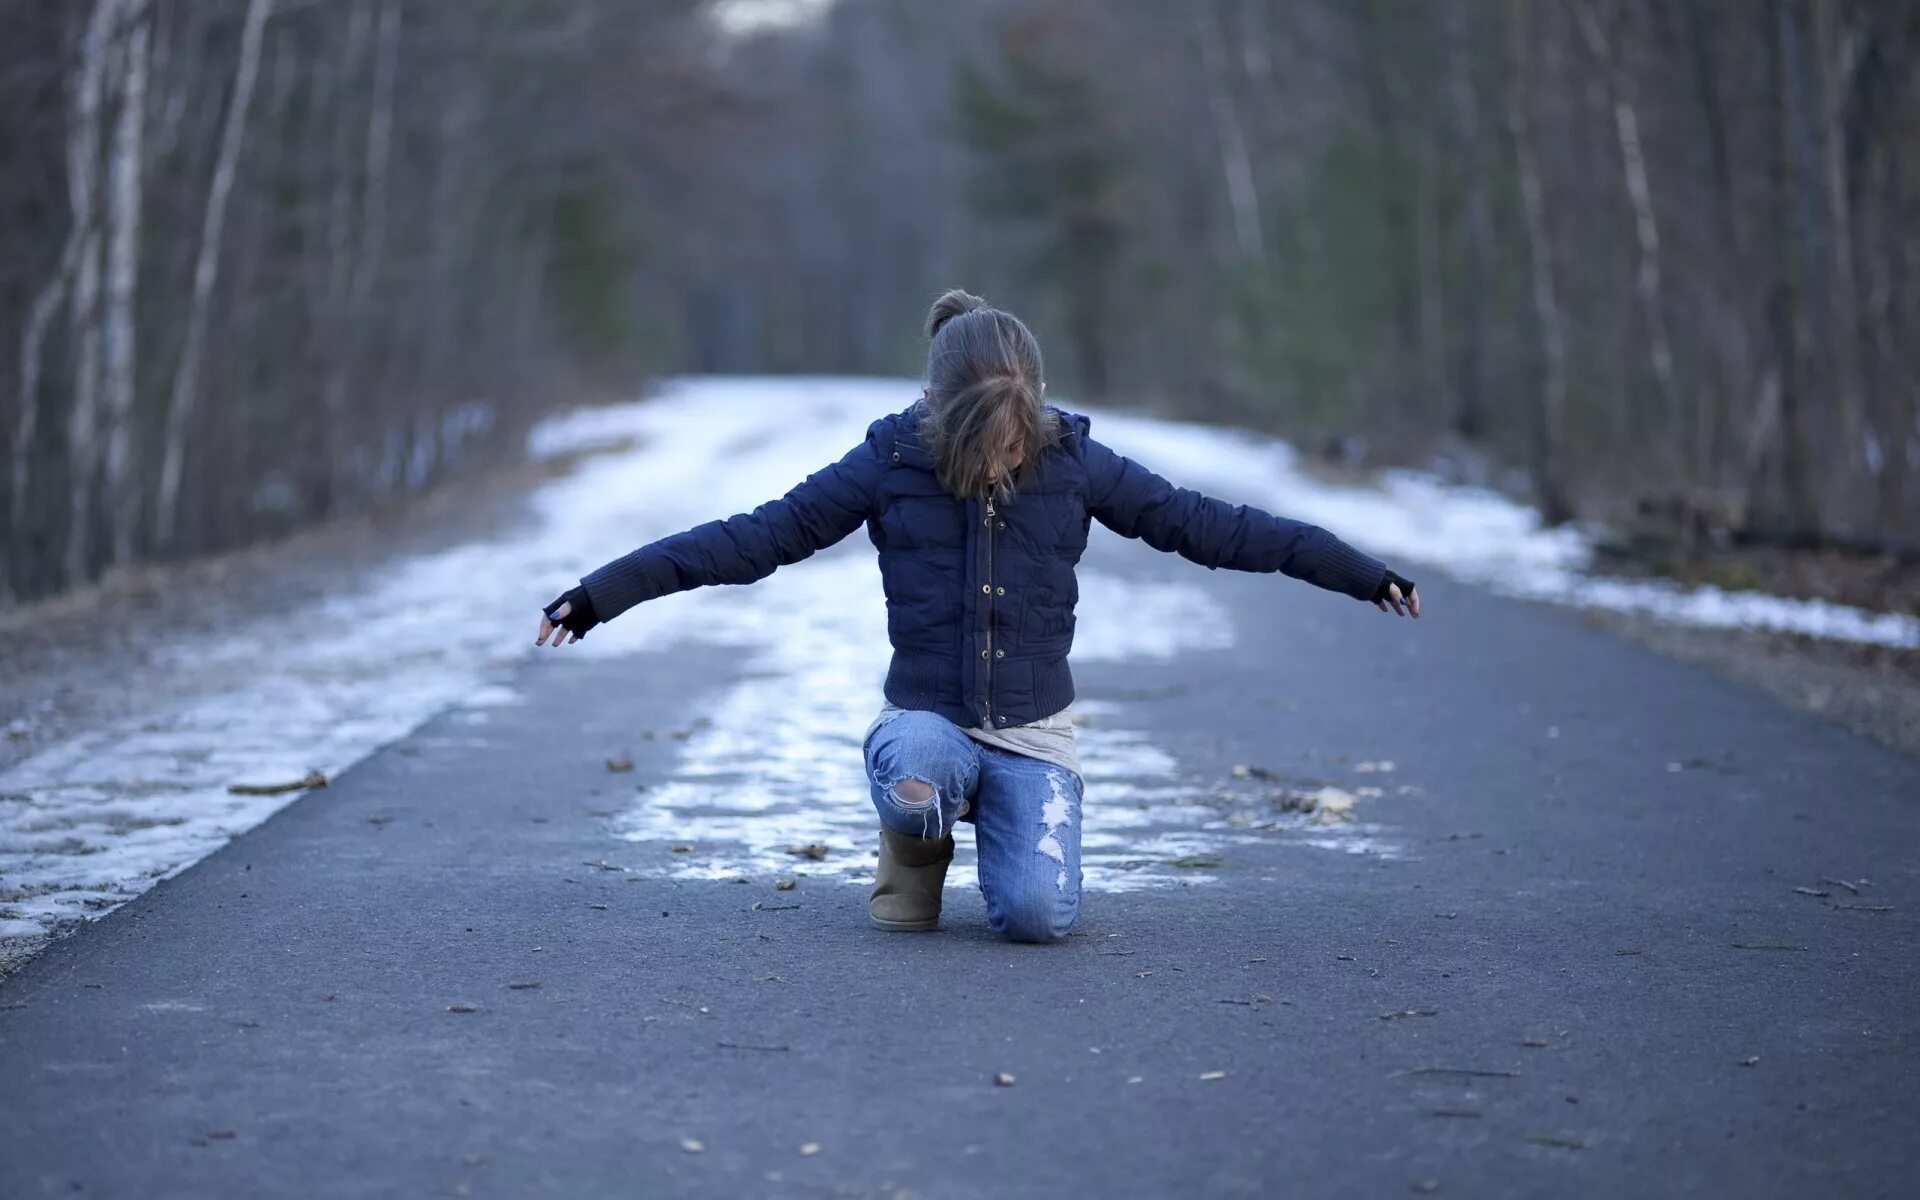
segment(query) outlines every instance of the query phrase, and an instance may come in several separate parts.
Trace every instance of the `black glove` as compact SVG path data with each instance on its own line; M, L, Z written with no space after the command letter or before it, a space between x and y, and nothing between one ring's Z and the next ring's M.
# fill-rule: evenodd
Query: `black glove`
M600 623L595 612L591 599L584 587L576 586L562 594L543 608L544 614L557 625L577 637L584 637L588 630ZM570 605L567 615L563 619L554 614L563 603Z
M1388 569L1377 587L1372 599L1375 604L1387 601L1390 586L1398 586L1403 600L1413 592L1415 585L1412 581L1403 577Z

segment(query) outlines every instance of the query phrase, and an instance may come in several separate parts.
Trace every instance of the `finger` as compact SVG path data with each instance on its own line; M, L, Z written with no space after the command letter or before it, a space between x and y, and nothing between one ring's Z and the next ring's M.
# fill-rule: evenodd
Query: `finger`
M580 636L577 632L569 631L568 644L572 644L580 640Z
M1404 616L1405 612L1402 601L1402 594L1397 584L1390 584L1388 590L1388 599L1396 615Z
M1386 603L1382 600L1374 601L1376 608L1383 612L1387 612L1388 610Z
M1420 615L1420 607L1417 589L1409 590L1407 599L1411 610L1411 615L1417 620Z
M570 614L571 610L570 601L564 601L558 607L554 609L551 615L556 621L562 620Z
M538 636L535 641L536 646L544 645L548 637L556 627L547 617L543 615L540 625Z

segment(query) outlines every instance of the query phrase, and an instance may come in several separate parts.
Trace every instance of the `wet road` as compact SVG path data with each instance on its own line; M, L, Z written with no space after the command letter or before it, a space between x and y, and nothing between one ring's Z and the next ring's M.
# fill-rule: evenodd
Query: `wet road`
M836 843L825 862L727 845L719 816L691 843L644 818L652 794L703 817L686 789L692 762L716 790L755 788L751 769L714 776L698 741L766 663L736 647L524 662L490 706L453 710L44 954L0 988L0 1196L702 1195L706 1196L1377 1195L1904 1195L1917 1169L1920 766L1708 675L1627 647L1551 611L1424 579L1430 616L1415 625L1282 580L1216 573L1120 546L1101 568L1202 586L1234 637L1162 662L1095 661L1077 668L1093 731L1144 733L1159 751L1141 795L1119 771L1089 787L1086 835L1131 830L1144 862L1116 847L1110 878L1148 871L1160 884L1090 892L1074 936L1052 947L995 942L976 891L952 886L941 933L892 936L867 927L856 843ZM836 784L817 796L822 831L859 828L867 799ZM1353 797L1352 820L1322 824L1281 810L1321 786ZM798 833L807 829L790 789L765 800ZM1165 840L1182 813L1205 843Z

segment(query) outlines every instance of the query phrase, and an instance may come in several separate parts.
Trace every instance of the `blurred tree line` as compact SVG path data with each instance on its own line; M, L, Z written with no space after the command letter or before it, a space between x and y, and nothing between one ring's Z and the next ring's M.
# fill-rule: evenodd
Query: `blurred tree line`
M0 0L0 407L7 542L0 595L32 596L139 559L213 549L403 496L514 446L527 421L550 406L629 391L655 371L918 372L917 323L939 289L964 285L1029 318L1048 350L1055 393L1256 423L1374 460L1449 464L1466 478L1519 478L1551 518L1657 511L1678 527L1781 542L1911 546L1920 493L1920 6L1907 0L1345 0L837 0L812 20L744 32L720 19L754 0L74 0Z
M131 563L220 549L416 493L454 472L518 448L525 424L543 410L596 391L628 391L636 374L664 357L645 266L686 202L673 177L718 105L707 84L705 33L693 0L476 1L378 0L0 0L0 523L0 602L48 593Z

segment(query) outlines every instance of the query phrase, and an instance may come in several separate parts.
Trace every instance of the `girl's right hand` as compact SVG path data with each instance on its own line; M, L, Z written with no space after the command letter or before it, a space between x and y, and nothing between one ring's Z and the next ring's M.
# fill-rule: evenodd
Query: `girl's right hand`
M544 608L535 645L544 646L551 635L553 647L578 641L595 625L599 623L594 613L591 599L582 587L576 587L564 593Z

